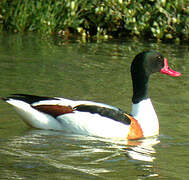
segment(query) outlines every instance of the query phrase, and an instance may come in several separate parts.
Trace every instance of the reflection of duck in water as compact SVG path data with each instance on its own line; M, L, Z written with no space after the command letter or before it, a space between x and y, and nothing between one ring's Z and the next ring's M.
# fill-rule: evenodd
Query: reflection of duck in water
M150 99L148 96L148 83L149 77L152 73L159 72L173 76L180 76L181 74L172 70L168 66L167 59L163 57L160 53L153 51L146 52L143 52L137 55L134 59L131 66L131 71L133 86L132 110L130 115L119 109L119 108L104 104L88 101L75 101L62 98L54 98L20 94L16 94L3 100L14 106L16 110L24 119L27 124L33 127L41 129L61 130L74 133L108 138L131 139L136 139L156 135L159 133L159 126L158 119Z
M125 151L127 156L132 159L137 160L151 162L153 162L155 159L154 155L156 152L153 146L154 146L160 142L157 137L152 137L144 139L143 139L135 141L136 140L128 141L126 148L124 148L124 152Z

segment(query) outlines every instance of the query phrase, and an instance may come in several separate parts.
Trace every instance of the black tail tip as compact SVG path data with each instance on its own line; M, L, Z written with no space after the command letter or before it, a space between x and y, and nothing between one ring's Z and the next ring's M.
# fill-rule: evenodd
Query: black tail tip
M6 101L10 99L8 98L0 97L0 100Z

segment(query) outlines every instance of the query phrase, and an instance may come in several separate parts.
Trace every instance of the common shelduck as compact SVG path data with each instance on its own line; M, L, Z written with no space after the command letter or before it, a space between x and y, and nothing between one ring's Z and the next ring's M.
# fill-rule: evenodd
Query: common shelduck
M32 127L40 129L64 131L66 132L86 135L107 138L130 139L137 139L157 135L159 134L159 124L157 116L150 99L148 96L148 82L151 74L158 72L172 76L180 76L181 74L169 68L167 59L165 58L159 53L155 51L146 51L138 54L134 59L131 66L131 72L133 88L132 107L131 113L129 114L119 108L106 104L88 101L78 101L57 97L50 97L21 94L14 94L9 97L2 99L12 105L21 116L26 124Z

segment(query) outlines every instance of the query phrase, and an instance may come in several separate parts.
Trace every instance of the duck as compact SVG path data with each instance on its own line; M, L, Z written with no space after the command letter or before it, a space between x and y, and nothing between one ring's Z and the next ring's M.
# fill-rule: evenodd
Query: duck
M131 64L130 72L131 72L133 91L131 112L128 113L117 107L98 102L95 102L83 100L75 100L59 97L52 97L40 96L25 94L13 94L2 99L9 104L13 106L16 111L22 118L25 123L33 128L48 130L62 131L69 133L105 138L120 139L132 140L155 136L159 134L159 123L158 118L150 98L148 95L148 84L150 75L159 72L170 76L177 77L182 74L169 68L167 59L161 54L155 51L144 51L137 54Z

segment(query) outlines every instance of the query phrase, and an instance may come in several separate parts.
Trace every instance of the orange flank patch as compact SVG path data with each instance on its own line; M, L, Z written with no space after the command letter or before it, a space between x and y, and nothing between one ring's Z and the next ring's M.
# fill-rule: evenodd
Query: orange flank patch
M71 109L73 108L69 106L53 105L39 105L37 106L32 107L36 109L37 109L37 110L50 115L56 118L57 116L69 113L71 113L75 110Z
M139 139L143 137L143 133L142 129L139 124L137 120L131 116L127 114L124 114L131 120L130 129L130 130L128 134L127 139Z

